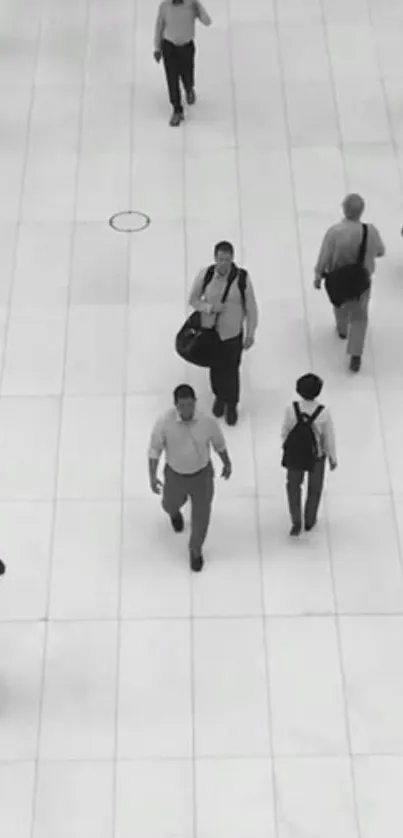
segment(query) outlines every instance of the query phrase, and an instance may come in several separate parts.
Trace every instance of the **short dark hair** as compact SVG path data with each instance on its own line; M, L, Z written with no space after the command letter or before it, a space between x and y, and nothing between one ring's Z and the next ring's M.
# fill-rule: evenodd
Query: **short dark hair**
M229 253L232 257L234 254L234 247L230 242L226 241L221 241L216 244L214 250L214 256L216 257L219 251Z
M323 386L323 380L315 374L309 373L297 379L296 388L297 393L304 399L310 401L316 399L321 393Z
M181 399L191 399L195 401L196 397L194 389L190 385L186 384L180 384L175 388L174 393L174 403L176 404Z

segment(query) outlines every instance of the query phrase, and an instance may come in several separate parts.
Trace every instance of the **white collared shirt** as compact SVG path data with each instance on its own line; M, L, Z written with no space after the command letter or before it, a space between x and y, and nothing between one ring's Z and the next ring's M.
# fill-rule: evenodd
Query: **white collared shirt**
M199 411L195 412L194 418L188 422L183 421L174 407L164 414L156 423L152 432L148 454L149 459L159 460L163 452L165 453L165 462L176 472L182 474L193 474L207 466L210 460L211 446L217 453L222 453L226 448L225 440L219 424L214 418Z

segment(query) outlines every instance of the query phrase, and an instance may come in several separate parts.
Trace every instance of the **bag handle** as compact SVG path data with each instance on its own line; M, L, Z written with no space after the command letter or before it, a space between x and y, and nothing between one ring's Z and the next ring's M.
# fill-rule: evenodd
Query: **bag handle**
M362 227L363 231L362 234L362 238L356 264L359 265L363 265L365 259L367 240L368 232L368 228L367 224L363 224Z

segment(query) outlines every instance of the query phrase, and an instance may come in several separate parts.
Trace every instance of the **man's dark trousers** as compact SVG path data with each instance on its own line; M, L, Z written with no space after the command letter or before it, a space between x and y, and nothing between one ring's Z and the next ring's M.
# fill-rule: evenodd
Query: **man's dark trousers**
M180 81L182 81L186 93L190 93L194 88L195 43L192 41L184 45L178 46L164 39L162 45L162 54L170 101L175 113L183 114L182 100L180 86Z
M243 340L243 336L241 333L239 336L220 342L215 360L210 370L210 382L212 391L216 398L226 405L236 407L240 397L240 367L242 354Z
M323 488L326 458L322 456L317 462L312 472L308 472L308 490L304 514L304 520L305 526L311 527L315 525ZM287 472L287 494L290 513L292 524L296 526L302 526L302 486L306 472L288 469Z

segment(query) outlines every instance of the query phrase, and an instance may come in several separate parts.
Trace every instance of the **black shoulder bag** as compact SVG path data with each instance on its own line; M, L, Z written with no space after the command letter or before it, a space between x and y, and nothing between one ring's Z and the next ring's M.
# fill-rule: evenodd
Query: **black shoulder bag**
M217 353L217 349L220 339L216 327L220 315L216 316L214 325L210 328L203 328L201 324L201 312L195 310L187 319L178 333L175 342L175 348L178 355L187 362L200 367L211 367L213 361ZM221 299L222 304L226 301L231 287L238 275L238 271L237 266L233 265L230 272L224 292ZM203 294L208 282L207 273L203 285Z
M331 302L334 307L338 308L346 302L359 299L364 292L370 287L370 281L369 274L364 264L367 244L368 228L366 224L362 224L363 229L362 238L358 255L356 262L352 264L339 267L325 274L325 285L326 291Z

